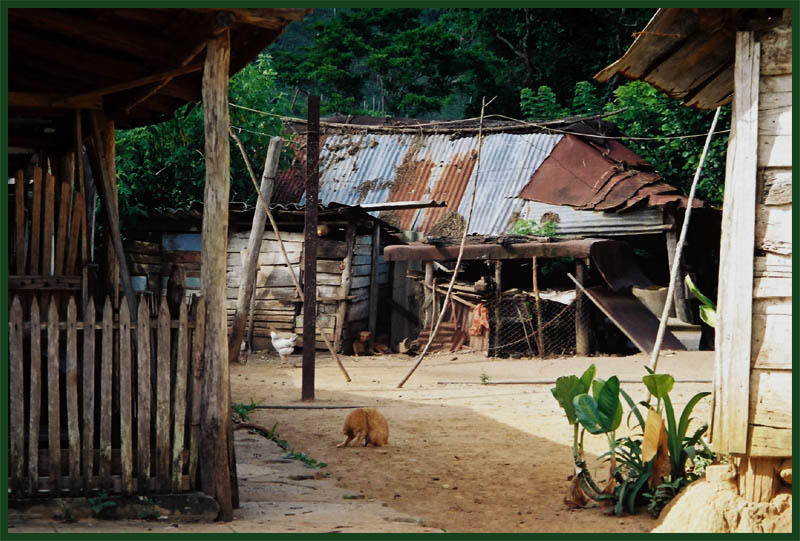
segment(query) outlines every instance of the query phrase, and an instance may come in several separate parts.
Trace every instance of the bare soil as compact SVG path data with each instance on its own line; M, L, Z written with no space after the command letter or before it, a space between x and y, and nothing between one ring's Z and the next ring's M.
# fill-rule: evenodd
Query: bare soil
M563 502L574 467L571 454L572 429L550 391L558 375L579 374L593 362L601 379L617 374L625 390L637 401L647 398L641 381L647 356L504 360L490 359L477 354L438 354L427 358L403 388L396 388L415 360L405 355L374 357L341 357L353 380L348 384L329 354L317 353L314 402L300 402L302 356L294 355L283 365L276 355L261 353L251 355L246 363L231 366L232 401L282 408L253 410L250 421L271 427L277 423L276 432L296 450L323 463L338 487L380 504L382 509L418 518L423 527L409 523L408 531L489 532L648 532L658 523L643 509L635 515L614 516L604 507L570 510ZM677 382L671 395L679 413L692 394L711 389L713 351L662 354L658 371L674 374ZM389 447L380 448L336 448L348 409L304 409L308 406L358 406L379 408L390 424ZM586 435L586 452L595 458L608 448L604 437ZM708 398L693 411L696 425L711 418ZM241 501L266 501L271 497L245 488ZM605 480L608 471L602 463L594 461L594 479ZM385 522L376 516L375 531ZM360 524L361 531L370 531L369 524ZM319 524L315 531L333 527Z

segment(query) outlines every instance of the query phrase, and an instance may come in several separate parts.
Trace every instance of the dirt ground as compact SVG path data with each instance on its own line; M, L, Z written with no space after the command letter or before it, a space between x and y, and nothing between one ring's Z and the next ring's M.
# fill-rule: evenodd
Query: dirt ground
M597 366L597 377L619 376L624 389L637 401L647 398L641 379L648 356L505 360L488 358L475 354L438 354L427 358L401 390L396 387L413 365L414 358L403 355L376 357L340 357L353 379L348 384L329 354L317 354L314 402L300 402L301 355L294 355L283 365L275 354L252 354L246 363L231 366L232 401L268 407L251 412L250 421L271 427L277 423L276 432L296 450L328 465L325 469L341 488L360 495L393 511L418 518L426 531L469 532L649 532L657 522L643 510L632 516L615 517L604 508L569 510L563 502L573 468L571 452L572 428L549 390L558 376L581 373L591 362ZM391 429L388 448L336 448L347 409L304 409L308 406L376 406L387 418ZM673 374L677 380L671 396L678 412L694 393L711 389L713 352L694 352L661 355L658 371ZM586 453L595 457L608 449L605 437L586 435ZM711 418L709 398L697 405L693 416L699 424ZM243 492L242 499L269 500L269 495ZM605 479L606 470L598 461L594 478ZM409 523L408 531L420 531L419 525ZM295 406L299 409L274 409L269 406Z
M647 398L641 379L649 360L646 356L507 360L491 359L475 354L439 354L428 357L401 390L396 387L413 365L414 358L403 355L376 357L340 357L353 379L348 384L329 354L317 355L315 378L316 397L314 402L301 402L301 355L293 355L283 365L277 355L258 353L231 367L232 401L263 406L250 414L250 421L276 430L295 452L328 464L324 469L308 469L300 460L288 460L286 450L252 431L235 431L240 504L231 523L187 523L165 516L153 521L133 520L112 521L83 518L75 522L61 520L50 510L37 515L9 512L9 533L169 532L180 533L307 533L544 532L649 532L658 524L643 508L637 515L615 516L602 507L569 510L563 502L574 467L571 454L572 429L550 391L557 376L581 373L591 362L597 366L597 377L619 376L623 388L637 401ZM658 371L673 374L677 380L671 395L677 411L697 392L711 389L713 352L683 352L661 356ZM377 406L390 422L389 446L381 448L335 448L342 441L341 428L349 410L345 406ZM608 448L604 436L585 436L586 454L594 459ZM709 399L699 402L693 416L697 425L710 419ZM595 460L593 475L597 481L605 480L607 468Z

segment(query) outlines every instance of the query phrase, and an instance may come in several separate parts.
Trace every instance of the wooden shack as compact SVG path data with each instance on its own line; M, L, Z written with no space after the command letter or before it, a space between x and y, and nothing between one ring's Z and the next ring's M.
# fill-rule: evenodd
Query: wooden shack
M232 521L232 508L238 504L231 421L224 309L227 217L224 206L229 197L228 80L275 40L291 21L302 19L307 9L189 9L51 8L8 8L8 176L15 178L9 263L10 291L14 295L9 316L9 483L11 497L58 497L65 493L88 496L100 490L142 494L199 489L219 503L221 520ZM181 106L203 103L206 142L205 215L200 262L204 294L190 323L186 304L172 317L163 303L156 319L134 292L119 226L114 137L116 129L150 125L171 118ZM94 251L91 244L96 187L107 245ZM178 346L171 360L170 330L174 328Z
M398 243L397 230L357 207L332 205L319 210L319 235L317 248L318 320L316 343L317 349L327 349L319 333L324 331L337 351L350 352L352 341L360 331L369 330L377 334L388 334L389 318L381 315L379 307L390 302L389 265L383 259L384 246ZM182 265L186 279L186 297L201 290L199 267L202 205L197 204L187 211L164 211L150 214L147 227L128 231L128 251L134 288L155 297L163 296L172 265ZM272 227L268 223L262 240L247 335L250 347L256 351L271 346L270 331L298 333L298 347L302 345L302 300L298 297ZM226 271L226 304L229 330L232 325L254 210L245 204L231 203L229 207L229 230ZM304 237L302 220L304 209L297 205L272 205L271 209L279 228L281 239L295 273L302 279ZM369 304L373 296L377 302Z
M716 452L737 456L740 494L751 501L769 501L778 489L781 477L791 484L791 463L784 460L792 456L792 9L664 9L659 10L625 55L595 77L602 82L617 73L633 79L645 80L689 106L710 110L732 102L732 120L727 159L722 228L711 441Z

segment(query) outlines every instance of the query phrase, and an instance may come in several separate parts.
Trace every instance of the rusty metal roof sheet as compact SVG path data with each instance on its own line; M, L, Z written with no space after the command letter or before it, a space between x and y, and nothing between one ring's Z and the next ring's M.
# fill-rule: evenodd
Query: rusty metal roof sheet
M643 79L673 98L682 100L684 104L703 109L712 109L730 102L733 94L733 73L735 34L737 30L761 30L780 23L782 19L782 8L733 9L729 8L700 9L694 8L659 9L625 54L594 76L597 81L605 82L618 73L629 79Z
M615 140L601 139L586 139L567 134L558 144L531 177L529 182L519 193L520 198L556 205L568 205L580 210L615 211L627 210L633 206L632 199L643 206L659 206L665 203L685 199L676 188L660 181L660 176L653 172L637 168L650 168L639 157ZM658 205L650 198L656 195L673 195L672 199L658 199Z
M478 139L475 133L403 133L329 130L321 139L319 200L323 204L337 203L355 205L412 200L447 201L447 208L388 210L371 213L401 229L427 233L453 210L464 219L469 215L472 189L477 184L474 210L468 234L498 234L507 232L518 218L530 218L548 211L557 213L563 218L558 227L560 234L601 235L646 233L665 229L661 210L653 210L655 194L674 197L658 199L660 205L684 198L675 188L663 183L644 160L615 140L596 137L597 132L570 135L542 132L491 132L485 136L478 168ZM305 161L303 139L302 135L295 141L296 161L290 169L279 174L272 199L277 203L304 202L304 165ZM625 211L625 217L609 212L577 212L573 209Z

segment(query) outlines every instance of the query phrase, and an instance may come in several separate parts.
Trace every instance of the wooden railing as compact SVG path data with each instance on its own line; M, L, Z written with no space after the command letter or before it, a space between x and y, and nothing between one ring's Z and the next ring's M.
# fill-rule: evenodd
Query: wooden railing
M83 320L78 320L75 299L68 300L66 320L61 321L54 298L43 315L34 297L27 319L23 317L23 303L15 296L9 314L9 490L13 496L86 494L99 489L124 493L176 492L196 489L200 409L199 404L205 313L203 298L193 299L191 305L181 304L177 321L171 321L166 299L162 299L156 318L151 317L147 302L140 299L138 313L133 318L124 299L118 312L114 313L107 297L101 314L96 314L93 299L86 306Z

